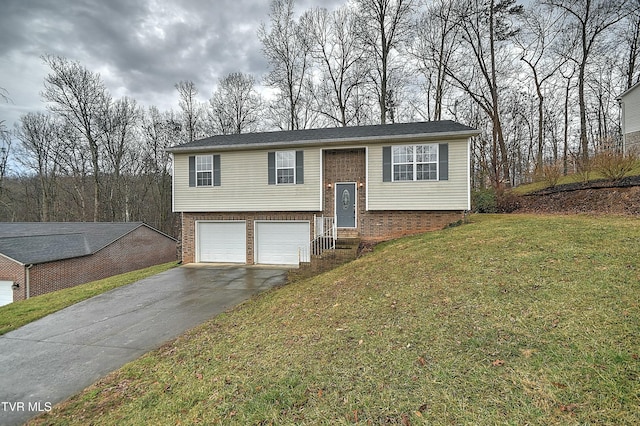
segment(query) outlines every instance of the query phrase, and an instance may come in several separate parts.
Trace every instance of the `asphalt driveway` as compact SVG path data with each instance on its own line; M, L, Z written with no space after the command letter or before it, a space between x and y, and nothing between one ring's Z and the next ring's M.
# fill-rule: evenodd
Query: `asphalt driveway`
M188 265L173 269L81 302L4 335L0 337L0 425L20 424L83 389L103 376L195 326L265 290L286 283L286 270L279 268Z

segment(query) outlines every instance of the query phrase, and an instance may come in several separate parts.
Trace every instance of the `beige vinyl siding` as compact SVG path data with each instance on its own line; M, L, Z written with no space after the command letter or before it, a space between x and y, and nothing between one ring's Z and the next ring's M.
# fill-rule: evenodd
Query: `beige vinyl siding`
M460 140L440 141L440 143L449 143L449 179L441 181L383 182L382 145L373 145L368 148L368 179L367 210L469 210L469 182L468 139ZM436 141L430 141L424 143L439 143ZM403 145L401 143L385 145Z
M221 160L221 185L214 187L189 187L189 174L188 159L191 154L174 154L174 212L229 212L252 211L321 211L320 180L320 148L304 150L304 184L268 185L268 150L217 152ZM200 153L196 155L205 155L208 153Z
M623 112L624 132L628 134L640 131L640 84L631 90L622 98L623 105Z

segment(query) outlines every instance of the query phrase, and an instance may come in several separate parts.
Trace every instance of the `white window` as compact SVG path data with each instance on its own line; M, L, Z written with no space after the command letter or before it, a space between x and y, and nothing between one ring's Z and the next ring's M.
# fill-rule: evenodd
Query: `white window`
M419 145L394 146L392 150L393 181L438 180L438 144L426 144Z
M277 184L293 184L297 181L295 180L296 160L296 155L295 151L280 151L276 153L276 180Z
M213 155L205 155L203 156L196 156L196 186L213 186Z

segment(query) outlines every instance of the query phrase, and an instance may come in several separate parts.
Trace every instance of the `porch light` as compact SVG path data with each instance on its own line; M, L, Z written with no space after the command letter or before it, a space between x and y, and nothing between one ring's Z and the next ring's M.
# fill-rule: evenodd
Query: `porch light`
M332 184L330 183L328 183L327 186L328 189L331 189L332 188Z
M13 283L12 286L12 290L15 290L19 289L20 286L19 283Z
M360 181L359 186L361 189L364 185L364 183L362 182L361 183Z

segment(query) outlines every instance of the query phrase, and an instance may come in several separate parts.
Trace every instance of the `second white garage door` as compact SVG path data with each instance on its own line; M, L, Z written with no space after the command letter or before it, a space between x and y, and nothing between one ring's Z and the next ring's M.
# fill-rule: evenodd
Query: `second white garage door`
M266 221L262 222L258 221L255 224L255 262L259 264L297 265L301 262L309 262L310 228L310 223L306 221L297 222L293 221Z
M198 250L197 257L197 261L202 262L246 263L246 221L222 221L220 222L197 222L197 243Z

